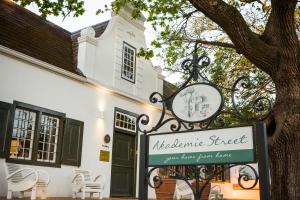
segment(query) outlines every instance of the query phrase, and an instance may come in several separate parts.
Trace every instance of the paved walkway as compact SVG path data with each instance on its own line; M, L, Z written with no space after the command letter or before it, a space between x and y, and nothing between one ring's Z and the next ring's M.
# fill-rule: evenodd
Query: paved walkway
M49 197L45 200L81 200L80 198L72 199L74 198L68 197ZM131 198L103 198L103 200L137 200L139 199ZM17 197L13 198L13 200L30 200L29 196L28 198L15 198ZM255 200L253 199L223 199L226 200ZM99 198L97 198L86 198L86 200L95 200ZM0 197L0 200L7 200L6 198L2 197ZM41 200L41 198L37 198L36 200ZM156 199L151 199L154 200ZM149 200L151 200L150 198Z
M78 198L74 199L70 197L49 197L45 200L81 200L81 198ZM106 198L103 198L103 200L138 200L134 198L108 198L110 199ZM30 200L29 196L28 198L20 198L14 197L13 200ZM100 198L86 198L86 200L95 200ZM4 197L0 197L0 200L8 200ZM37 198L37 200L41 200L41 198Z

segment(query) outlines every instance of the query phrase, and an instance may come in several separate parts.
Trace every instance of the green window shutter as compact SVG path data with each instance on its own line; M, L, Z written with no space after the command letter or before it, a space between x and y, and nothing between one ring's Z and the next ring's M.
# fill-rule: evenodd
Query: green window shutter
M7 133L8 122L9 120L10 109L12 105L12 104L7 103L3 102L0 101L0 158L4 158L6 154L6 148L5 144ZM8 147L7 148L8 150Z
M62 155L61 160L61 164L76 166L80 166L81 162L82 141L83 135L83 131L84 123L80 121L68 118L66 118L65 123L63 138Z

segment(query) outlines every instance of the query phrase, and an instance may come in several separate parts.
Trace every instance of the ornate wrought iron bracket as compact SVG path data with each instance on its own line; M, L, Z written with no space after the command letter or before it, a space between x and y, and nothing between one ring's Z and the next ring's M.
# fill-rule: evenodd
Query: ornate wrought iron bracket
M248 175L239 173L238 182L239 186L245 190L249 190L253 188L257 185L259 178L258 174L255 168L252 166L248 164L242 165L233 164L226 167L221 170L217 170L210 174L205 176L202 175L205 173L198 173L198 180L204 182L203 187L200 188L200 194L199 194L201 197L201 191L202 191L208 186L209 182L213 180L215 176L223 173L227 170L234 167L241 166L248 167L253 173L254 177L250 178L255 181L250 184L244 185L244 183L250 180ZM159 175L154 175L152 179L153 183L152 184L150 178L152 173L156 173L154 172L160 167L154 167L146 174L148 185L152 188L156 188L160 187L163 182L163 177ZM191 189L195 197L197 195L197 191L195 187L193 187L191 183L187 177L179 172L180 171L173 170L170 168L165 168L165 169L170 171L175 174L176 174L177 179L181 180L186 182L186 183ZM202 172L206 172L208 168L204 165L198 166L200 165L197 166L193 166L194 170L197 171Z
M229 127L232 125L227 121L226 121L224 116L232 116L237 119L243 121L261 121L265 119L270 115L272 108L271 100L265 97L255 97L249 105L247 112L242 112L241 107L243 99L239 99L239 93L243 93L248 90L253 90L253 87L250 78L245 76L238 78L234 83L231 88L222 88L217 85L204 76L200 71L210 64L210 58L204 55L199 56L195 52L192 58L184 60L180 67L190 75L187 79L174 93L167 97L164 97L160 92L154 92L150 95L149 100L151 103L160 105L162 109L159 119L152 127L149 125L150 117L145 114L140 115L137 120L137 126L139 131L145 136L156 132L164 126L168 126L171 132L203 130L213 128L220 128ZM218 109L210 116L191 122L186 121L179 117L174 110L174 99L179 93L196 84L199 85L204 85L211 88L215 92L220 94L220 104ZM202 165L193 166L194 176L196 183L195 189L188 180L188 177L178 171L172 171L172 173L176 174L177 179L183 180L192 189L195 199L199 199L203 190L215 176L237 165L233 164L228 166L220 171L215 171L207 177L203 177L200 172L205 170L206 167ZM238 183L242 189L250 189L256 186L259 178L257 172L251 165L245 164L248 167L253 171L254 177L254 182L249 186L243 185L243 182L249 181L249 177L241 174L238 178ZM162 177L158 175L154 176L151 183L150 176L160 167L154 167L145 173L145 178L148 185L153 188L159 187L163 181ZM224 104L224 96L220 89L224 89L230 92L231 98L231 109L226 111ZM173 113L172 117L167 113L167 104L172 106L168 108ZM199 180L204 181L203 187L199 189ZM145 150L145 154L147 155L147 150ZM147 169L147 163L145 167ZM169 167L168 170L172 170Z
M221 109L210 118L191 123L186 122L175 116L170 117L166 114L167 108L167 102L171 103L176 95L183 89L194 83L206 84L211 86L220 91L219 87L200 73L200 69L207 67L210 63L210 58L204 55L199 57L198 54L194 54L192 59L187 59L183 61L181 66L183 70L188 72L189 76L185 82L171 95L169 97L165 97L158 92L154 92L149 96L149 101L154 104L161 104L162 111L159 119L153 127L146 127L149 123L150 120L148 115L144 114L140 115L137 120L138 130L145 134L147 134L158 131L162 127L167 124L170 124L170 131L175 132L182 130L201 130L216 127L223 128L231 125L222 118L223 115L232 116L243 121L261 121L265 119L270 115L272 108L271 100L265 97L257 97L252 100L252 106L250 106L251 111L246 113L246 114L240 111L240 105L243 100L238 98L239 93L249 89L253 88L250 78L245 76L240 77L236 80L231 88L222 88L231 91L231 103L232 101L231 111L225 110L224 107L223 93L221 93L222 97L222 102ZM169 109L173 112L173 106Z

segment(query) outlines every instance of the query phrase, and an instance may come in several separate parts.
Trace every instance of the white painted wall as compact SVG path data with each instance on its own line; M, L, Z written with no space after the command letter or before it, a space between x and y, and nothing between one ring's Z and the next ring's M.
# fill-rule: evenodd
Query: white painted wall
M146 48L146 43L144 33L145 28L144 25L144 19L139 19L133 20L131 16L129 8L125 8L117 15L113 15L105 31L99 38L95 38L89 35L90 29L83 32L85 39L79 38L79 45L78 66L84 73L87 77L91 78L104 85L115 88L134 96L147 100L150 94L154 91L162 92L163 77L153 68L152 62L140 57L136 57L136 66L135 83L126 80L121 77L122 60L123 42L125 42L136 48L137 53L140 48Z
M162 93L163 87L163 78L160 74L159 70L153 68L152 63L141 58L137 58L136 69L136 82L133 84L121 78L122 51L123 41L127 42L138 49L146 46L144 35L143 20L138 20L132 21L127 11L121 11L120 15L114 15L108 25L103 35L98 38L94 38L92 34L92 30L86 34L87 37L82 39L79 45L78 66L87 76L93 84L85 82L81 77L82 82L42 69L35 64L0 53L0 101L12 103L15 100L65 113L67 117L84 121L84 134L82 150L82 157L81 168L91 169L94 176L101 174L105 175L106 179L106 184L104 193L104 197L108 197L110 192L110 185L111 163L103 162L99 161L99 153L101 149L108 150L112 153L112 147L113 141L109 143L108 148L102 146L104 143L103 138L105 134L109 134L113 140L113 131L114 109L116 107L138 114L144 113L149 115L153 126L157 120L161 111L148 104L141 103L140 99L144 99L147 103L150 94L154 91ZM42 168L50 174L51 180L49 187L49 196L59 196L64 197L71 196L71 183L74 167L63 165L61 168L56 168L36 166L30 166L37 168ZM222 187L222 191L227 191L225 197L238 198L244 196L249 199L258 199L258 191L236 191L232 190L232 184L223 183ZM5 178L4 166L5 160L0 158L0 196L5 196L7 189ZM149 188L149 198L155 197L154 190ZM104 111L104 119L98 119L99 111ZM137 184L139 171L137 171ZM53 66L49 68L56 69Z
M81 83L37 67L8 56L0 54L0 101L12 103L15 100L54 110L65 113L67 117L84 121L84 135L82 149L82 157L81 168L91 169L94 176L98 174L103 174L106 178L106 184L104 197L108 197L110 190L110 183L111 163L99 162L99 153L100 149L106 149L102 147L103 141L104 134L110 134L112 139L113 133L114 108L118 107L138 114L147 113L153 116L160 111L149 106L143 105L127 98L116 95L104 89L97 88L86 83ZM74 167L62 165L62 168L57 168L34 166L32 167L42 168L48 172L51 178L51 182L49 186L49 196L71 196L71 183ZM5 179L4 163L5 159L0 159L0 196L6 196L7 187ZM104 119L97 118L99 110L104 111ZM110 142L108 151L112 152L112 142Z
M144 104L114 93L109 90L86 83L73 80L38 67L34 65L0 53L0 101L9 102L11 103L15 100L66 113L67 117L84 121L84 136L82 150L82 163L81 168L91 169L94 176L101 174L105 175L106 179L106 184L104 197L108 197L110 192L110 185L111 163L103 162L99 162L99 151L102 149L112 151L112 141L108 144L108 149L102 146L104 134L110 134L113 141L113 132L114 108L117 107L139 114L145 113L150 116L151 121L151 125L155 124L161 111L148 104ZM49 197L61 196L64 197L71 196L71 182L73 174L72 172L75 167L63 165L61 168L57 168L34 166L30 167L41 168L45 170L50 174L51 180L49 187ZM255 199L259 199L259 194L257 190L244 191L232 189L232 183L236 182L236 177L232 176L231 183L219 183L226 198ZM6 196L7 187L5 179L4 164L5 160L0 158L0 196ZM97 118L99 111L104 111L104 119ZM149 197L155 197L154 191L149 188ZM139 171L137 171L137 183Z

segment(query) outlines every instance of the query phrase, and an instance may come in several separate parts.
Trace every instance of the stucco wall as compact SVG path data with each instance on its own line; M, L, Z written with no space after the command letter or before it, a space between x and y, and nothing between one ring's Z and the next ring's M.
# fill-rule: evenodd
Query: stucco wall
M113 140L113 133L114 109L117 107L138 114L144 113L149 115L153 125L157 119L161 111L151 105L132 100L137 98L148 101L149 95L154 91L162 92L162 76L153 69L151 62L137 57L136 64L136 80L134 84L121 78L122 52L123 42L126 42L138 49L141 47L146 47L142 24L142 21L131 23L126 13L121 13L123 17L114 15L104 33L97 39L95 48L89 48L78 57L78 59L84 59L87 55L91 60L85 63L90 63L87 70L89 72L88 79L93 80L95 84L74 80L46 70L27 62L0 53L0 101L12 103L15 100L34 105L65 113L67 117L84 121L84 135L82 149L82 157L81 168L92 170L94 177L98 174L105 175L106 183L104 197L108 197L110 193L110 185L111 163L99 161L99 154L100 150L109 150L112 156L112 140L107 147L103 146L103 138L105 134L109 134ZM37 168L42 168L48 172L51 178L48 196L52 197L59 196L64 197L71 196L71 182L73 175L73 170L75 167L63 165L59 168L53 168L47 167L31 166ZM232 183L237 180L232 177L231 183L224 183L220 184L223 192L226 198L232 198L259 199L257 190L246 191L236 190L232 190ZM7 187L5 179L4 164L5 160L0 158L0 196L6 196ZM149 188L149 198L155 197L154 191ZM104 119L99 119L99 111L104 111ZM115 91L123 92L119 96ZM137 166L137 184L139 171ZM136 188L136 193L138 190L138 183Z
M137 20L131 21L130 13L122 12L121 15L115 15L113 16L103 34L99 37L94 39L96 40L95 48L84 48L83 50L84 45L79 45L79 52L86 51L88 52L80 54L78 58L80 64L80 60L85 60L87 56L95 62L85 62L90 63L85 66L87 72L93 72L85 74L88 77L94 79L100 83L120 90L129 94L147 100L150 92L157 91L162 92L162 76L156 72L153 67L151 61L145 59L141 57L136 57L136 61L135 84L129 81L121 78L123 43L124 41L135 48L137 53L140 48L146 48L146 43L144 33L143 21ZM90 69L91 63L94 63L93 70Z
M46 71L32 65L2 54L0 54L0 101L12 103L15 100L65 113L67 117L84 121L84 135L82 149L82 160L81 168L91 169L94 176L98 174L103 174L106 178L106 185L104 193L104 197L108 197L110 190L110 183L111 163L99 162L99 153L100 149L108 150L102 146L104 134L110 134L113 141L113 130L114 110L115 106L138 114L147 113L153 116L159 111L150 106L144 105L112 93L104 89L98 88L86 83L81 83L51 72ZM71 183L74 167L62 165L62 168L55 168L35 166L38 168L42 168L48 172L51 178L49 189L49 196L71 196ZM0 196L5 196L7 189L4 168L5 159L0 159ZM98 111L104 111L104 119L98 119ZM109 144L109 151L112 152L112 141Z

